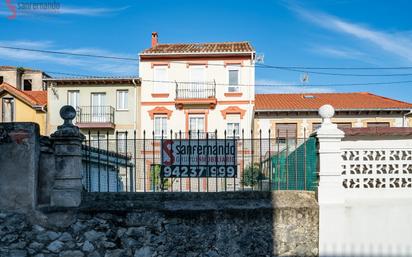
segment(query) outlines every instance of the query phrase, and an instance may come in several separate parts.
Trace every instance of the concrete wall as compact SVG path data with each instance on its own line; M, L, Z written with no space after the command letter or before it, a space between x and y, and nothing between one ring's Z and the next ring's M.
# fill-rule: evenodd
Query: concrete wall
M321 256L344 256L348 255L365 256L410 256L412 247L412 222L411 218L412 212L412 129L393 129L388 129L376 130L374 135L372 130L364 130L365 134L360 130L344 130L347 134L341 143L337 136L344 133L332 129L323 134L317 136L327 141L320 142L320 148L325 150L320 153L320 180L318 198L320 209L320 240L319 244ZM336 160L331 162L331 156Z
M180 194L143 194L93 193L85 194L81 208L72 211L47 209L32 215L22 215L0 211L0 256L8 256L15 254L43 254L49 256L163 256L171 257L180 256L318 256L318 207L313 193L297 192L246 192L244 193L218 193L200 194L194 193Z

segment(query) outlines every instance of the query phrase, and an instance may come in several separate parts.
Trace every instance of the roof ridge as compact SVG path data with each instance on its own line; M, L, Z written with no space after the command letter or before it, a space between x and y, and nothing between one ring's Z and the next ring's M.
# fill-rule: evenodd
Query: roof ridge
M246 43L250 44L250 41L224 41L222 42L200 42L184 43L159 43L155 46L160 45L177 45L175 44L183 45L200 44L225 44L242 43Z

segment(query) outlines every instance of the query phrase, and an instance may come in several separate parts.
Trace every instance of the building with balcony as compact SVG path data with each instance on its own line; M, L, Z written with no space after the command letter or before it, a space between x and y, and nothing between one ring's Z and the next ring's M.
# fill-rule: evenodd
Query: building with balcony
M255 51L249 42L194 43L174 44L163 44L158 42L158 33L152 33L152 46L140 53L139 74L142 80L141 97L141 129L150 135L154 132L155 138L166 137L181 135L194 138L199 136L214 135L217 129L219 137L223 137L226 129L228 136L239 136L242 130L250 132L253 118L255 65Z
M411 113L412 109L412 104L364 92L356 93L314 93L292 94L256 94L256 100L254 122L254 133L257 138L261 129L263 137L268 137L268 131L271 130L271 137L286 138L306 138L318 128L321 123L321 119L318 114L318 109L325 104L331 104L335 109L335 114L332 120L341 129L347 128L366 127L372 128L377 127L412 127Z
M126 138L126 131L130 138L136 129L137 134L140 130L140 79L136 77L114 78L88 78L50 78L45 80L48 88L48 96L50 104L48 115L48 127L47 129L49 134L55 131L57 126L61 125L62 121L59 115L60 108L65 105L71 105L76 109L77 113L75 123L87 137L90 133L91 139L97 139L99 134L100 140L105 139L114 139L117 131L118 140Z

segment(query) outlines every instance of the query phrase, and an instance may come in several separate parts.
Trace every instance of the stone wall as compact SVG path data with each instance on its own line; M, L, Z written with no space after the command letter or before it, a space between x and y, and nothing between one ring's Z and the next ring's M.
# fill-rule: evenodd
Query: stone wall
M37 179L39 158L40 154L39 131L39 126L34 123L0 123L0 209L6 209L20 211L25 211L34 208L37 203Z
M277 192L179 193L132 194L128 193L87 193L83 195L82 205L77 208L45 208L25 214L0 211L0 256L77 256L132 256L136 257L157 256L283 256L316 256L318 252L318 207L314 194L309 192L281 191Z

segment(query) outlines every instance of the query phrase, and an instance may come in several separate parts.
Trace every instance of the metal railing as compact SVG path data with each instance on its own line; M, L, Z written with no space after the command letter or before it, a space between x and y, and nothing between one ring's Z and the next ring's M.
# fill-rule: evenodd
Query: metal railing
M181 82L176 82L176 98L179 99L202 99L215 98L216 96L216 83L214 82L187 82L189 83Z
M86 123L110 123L114 124L115 120L114 119L115 108L111 106L80 106L78 107L77 108L76 122L77 124Z
M136 132L132 134L126 132L125 137L120 139L117 132L112 138L107 131L105 138L91 140L90 135L84 142L84 160L83 173L85 188L90 191L100 192L115 191L138 192L204 192L237 191L305 190L314 191L317 187L317 166L316 143L315 138L282 138L272 137L270 132L256 136L253 132L247 133L241 130L239 138L228 137L225 130L223 137L212 136L208 133L204 133L205 137L186 138L184 132L171 132L159 139L153 138L154 133L148 133L144 131L142 137L137 137Z

